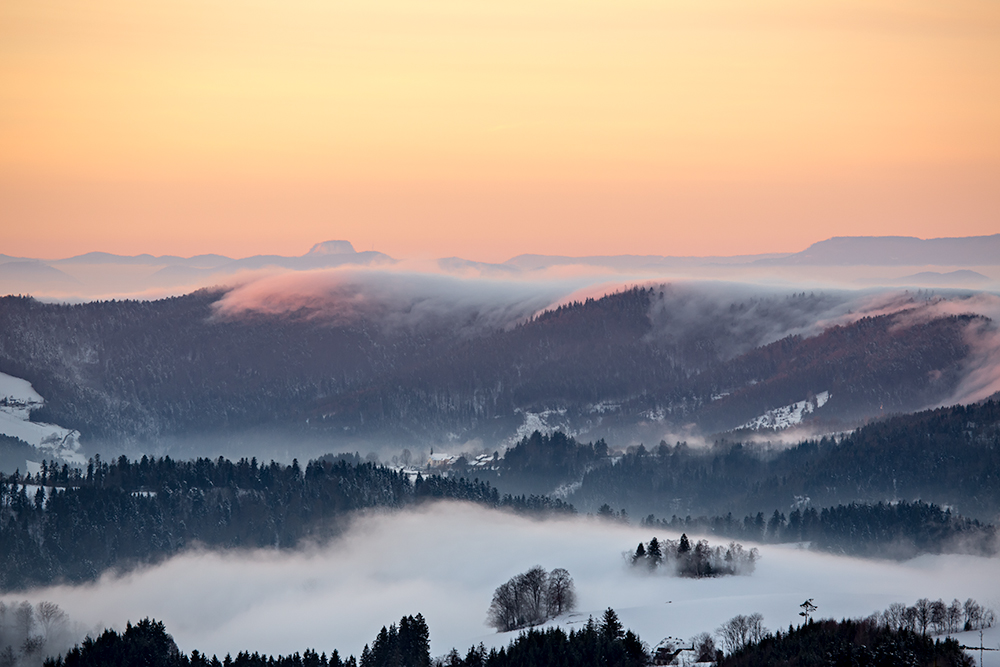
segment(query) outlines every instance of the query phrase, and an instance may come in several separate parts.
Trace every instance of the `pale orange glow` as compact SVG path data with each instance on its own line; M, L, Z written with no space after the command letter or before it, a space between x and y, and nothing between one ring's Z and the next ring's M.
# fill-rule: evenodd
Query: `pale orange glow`
M991 0L947 2L640 1L296 0L155 0L150 2L10 0L0 5L0 253L55 257L98 249L127 253L302 253L314 241L343 237L397 256L458 255L496 261L521 252L563 253L722 254L797 250L818 239L847 234L965 235L1000 232L1000 6Z

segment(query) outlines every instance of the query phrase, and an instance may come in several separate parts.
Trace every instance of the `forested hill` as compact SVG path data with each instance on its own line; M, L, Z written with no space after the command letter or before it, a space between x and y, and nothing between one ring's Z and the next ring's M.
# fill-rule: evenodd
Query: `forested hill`
M527 513L574 512L570 505L544 497L501 495L488 484L464 479L418 476L414 484L402 473L369 463L351 464L343 460L310 462L303 470L298 463L259 465L255 459L234 462L223 459L180 462L166 458L131 461L123 457L108 464L95 458L84 473L64 467L44 470L34 477L0 476L0 591L64 581L91 581L110 568L123 569L161 559L197 543L216 548L293 547L307 539L320 540L336 534L348 512L368 508L397 508L432 499L455 499Z
M613 465L596 466L586 473L569 500L582 510L593 510L603 503L625 508L635 517L653 513L657 516L770 512L777 508L782 512L809 505L816 507L863 502L869 503L922 500L953 508L966 516L992 520L1000 510L1000 402L990 400L979 404L943 408L890 418L866 426L845 437L810 440L789 448L773 450L757 445L721 441L709 449L690 448L681 443L631 451Z
M968 328L985 322L976 316L916 317L906 312L862 319L811 337L790 336L758 348L773 327L805 327L829 305L830 297L804 294L728 301L694 318L692 300L666 287L639 288L561 307L504 331L443 315L417 326L400 326L382 312L360 313L349 319L327 320L312 313L221 315L215 308L225 293L210 290L158 301L113 301L71 305L45 304L25 297L0 297L0 372L29 380L48 403L32 417L81 431L84 442L151 442L163 437L246 431L264 426L338 439L408 439L409 444L436 443L446 436L497 442L510 437L531 412L554 411L573 430L609 435L623 430L698 424L706 433L736 428L769 411L807 400L815 410L808 418L839 426L887 412L915 410L951 395L969 364Z
M721 439L708 446L690 446L686 443L629 446L623 453L613 441L582 442L559 431L548 435L536 431L517 442L503 457L475 469L476 475L506 492L544 494L558 492L582 512L596 512L603 504L637 519L652 514L661 518L757 515L828 506L924 501L975 518L992 522L1000 511L1000 402L993 400L896 416L869 424L848 435L808 440L792 447ZM468 464L462 459L451 468L455 474L468 474Z

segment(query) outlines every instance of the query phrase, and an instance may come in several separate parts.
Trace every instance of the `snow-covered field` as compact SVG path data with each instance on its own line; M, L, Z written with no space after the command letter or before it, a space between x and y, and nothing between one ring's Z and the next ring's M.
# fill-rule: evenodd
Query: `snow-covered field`
M927 556L903 563L859 560L809 552L792 546L761 546L762 559L752 576L697 580L638 574L627 569L621 553L654 536L649 530L584 518L538 521L458 503L442 503L410 511L369 515L358 519L344 536L326 547L293 552L188 553L124 578L106 578L96 584L31 591L30 600L51 599L88 626L107 624L121 628L127 620L150 616L164 621L183 650L197 649L222 655L244 649L283 654L309 647L358 654L382 627L406 614L423 613L429 622L435 655L481 642L491 647L506 644L512 636L495 633L483 623L495 587L534 565L567 568L575 580L579 599L578 612L555 622L572 627L610 606L651 646L668 636L686 638L702 631L712 631L733 615L760 612L771 630L798 622L799 603L811 597L819 607L817 617L863 617L896 601L911 604L921 597L965 600L968 596L1000 609L1000 560L965 556ZM992 630L987 633L987 646L998 644L1000 635ZM677 537L661 531L657 537Z
M44 399L34 389L28 381L5 374L0 373L0 434L16 437L39 449L39 459L57 457L69 463L86 464L86 459L79 449L79 432L56 425L33 422L29 421L30 411L44 405Z

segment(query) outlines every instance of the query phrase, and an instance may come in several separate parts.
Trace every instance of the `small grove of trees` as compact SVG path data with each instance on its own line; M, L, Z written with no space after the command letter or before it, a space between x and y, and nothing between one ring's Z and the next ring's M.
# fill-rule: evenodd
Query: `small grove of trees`
M907 630L925 635L932 634L948 634L963 631L986 629L993 626L996 621L995 612L970 598L963 603L956 598L949 604L940 599L933 601L921 597L912 607L901 603L893 603L886 609L870 616L869 620L891 630Z
M496 589L488 613L487 623L501 632L505 632L539 624L572 610L575 606L576 599L573 581L567 570L558 567L550 573L540 566L536 566L513 577Z
M760 558L759 551L755 548L748 550L736 542L730 542L727 547L719 546L712 548L706 540L700 540L693 545L685 533L679 540L659 540L653 537L648 544L640 543L634 552L627 553L627 557L632 567L651 571L664 570L680 576L695 578L753 573L756 561Z
M27 667L41 664L45 656L65 649L70 643L67 615L54 603L45 600L34 605L26 601L7 603L0 601L0 667Z

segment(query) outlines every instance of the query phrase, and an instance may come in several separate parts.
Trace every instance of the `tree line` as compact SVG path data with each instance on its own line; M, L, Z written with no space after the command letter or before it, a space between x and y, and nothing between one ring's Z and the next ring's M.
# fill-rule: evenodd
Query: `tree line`
M950 553L955 552L991 555L996 552L997 527L958 515L933 503L903 501L895 503L854 503L817 510L813 507L798 508L786 514L775 510L768 519L762 511L736 520L730 512L724 516L658 519L652 513L641 521L643 526L681 531L688 530L773 544L785 542L807 542L815 549L871 558L909 558L922 553Z
M464 500L488 507L535 514L574 512L573 508L560 500L537 496L501 495L494 486L475 480L417 476L413 483L404 473L370 463L318 460L302 468L297 462L260 464L254 459L176 461L167 457L131 461L123 456L109 463L95 456L84 471L45 465L37 475L0 475L0 591L47 584L59 580L74 582L94 580L109 567L127 568L175 554L196 542L215 548L292 548L305 539L325 539L335 534L348 512L377 507L396 508L436 499Z
M956 598L950 603L921 597L913 606L896 603L863 619L813 621L811 617L818 607L809 599L801 605L805 622L796 628L790 626L787 632L771 632L764 627L762 614L737 615L718 628L716 634L722 644L715 660L719 667L752 667L777 664L794 664L806 667L835 664L894 666L924 665L969 667L973 664L955 639L933 640L932 636L988 628L997 621L993 610L970 598L963 603ZM714 637L703 633L691 641L703 651L714 647Z
M935 640L910 630L888 628L868 620L823 620L789 628L786 632L779 631L758 635L719 660L718 667L770 667L774 665L795 665L799 667L826 667L830 665L848 665L890 667L973 667L973 662L954 639Z
M215 656L209 657L195 649L189 656L179 649L162 622L146 618L134 624L128 623L121 634L108 628L96 638L89 637L64 654L44 661L44 667L194 667L433 667L551 667L555 665L600 665L604 667L646 667L649 656L641 639L632 631L624 629L615 612L609 608L598 623L591 617L583 628L569 632L556 628L540 631L533 628L521 633L505 647L486 650L482 645L470 647L463 657L455 648L440 660L432 660L430 653L429 630L422 615L404 616L399 623L383 628L372 642L366 645L359 660L352 656L343 659L335 649L329 656L311 649L285 656L266 656L256 653L240 652L234 657L228 655L222 660Z
M933 503L900 501L895 503L880 502L875 504L853 503L818 510L812 507L796 508L787 514L776 510L767 518L762 511L739 520L729 513L724 516L659 519L651 513L640 522L644 526L680 531L688 530L766 543L809 542L811 548L857 556L906 559L922 553L943 553L956 552L990 555L996 552L997 536L996 526L958 515Z
M972 598L968 598L964 603L955 598L950 604L941 599L934 601L927 598L921 598L911 607L901 603L893 603L885 610L872 614L868 620L881 626L893 630L906 630L919 633L923 635L934 634L939 635L965 631L986 629L993 626L996 621L996 615L993 609L982 605Z

